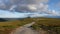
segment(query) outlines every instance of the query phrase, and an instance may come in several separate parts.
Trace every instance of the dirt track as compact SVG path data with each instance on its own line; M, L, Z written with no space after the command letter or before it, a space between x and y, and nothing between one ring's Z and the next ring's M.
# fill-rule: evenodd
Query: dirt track
M48 34L48 32L42 29L39 30L39 32L35 30L31 29L33 28L28 28L31 26L36 22L31 22L33 23L27 24L18 28L15 28L17 29L13 31L9 34Z

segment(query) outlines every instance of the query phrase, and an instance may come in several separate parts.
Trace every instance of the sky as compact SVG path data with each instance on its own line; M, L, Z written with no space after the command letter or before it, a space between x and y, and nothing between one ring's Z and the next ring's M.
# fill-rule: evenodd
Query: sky
M60 0L0 0L0 18L21 18L28 17L30 15L32 17L36 17L49 16L60 16Z
M60 0L50 0L49 3L48 3L50 7L48 8L58 11L60 11Z

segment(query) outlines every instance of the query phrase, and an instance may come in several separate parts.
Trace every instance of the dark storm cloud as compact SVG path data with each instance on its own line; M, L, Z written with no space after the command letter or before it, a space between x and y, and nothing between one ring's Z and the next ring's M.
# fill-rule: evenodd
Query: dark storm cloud
M36 5L36 4L39 4L40 2L47 2L48 0L0 0L1 4L4 4L3 7L2 6L0 6L1 7L4 9L5 8L6 9L10 8L10 6L12 6L13 5L16 4L17 6L19 4L21 5L21 4L24 4L25 5L29 4L30 5L30 4L35 4ZM5 7L3 8L3 7ZM20 6L19 7L20 7Z

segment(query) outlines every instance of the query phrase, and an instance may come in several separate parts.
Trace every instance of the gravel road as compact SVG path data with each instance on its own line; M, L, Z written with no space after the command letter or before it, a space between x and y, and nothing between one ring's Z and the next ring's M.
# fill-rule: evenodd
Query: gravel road
M27 28L31 26L36 22L33 22L22 26L18 28L15 28L17 29L13 31L9 34L38 34L38 32L37 32L31 28Z
M17 30L13 30L10 34L49 34L47 30L46 32L45 30L40 28L40 30L38 31L34 30L29 26L33 26L31 25L35 24L35 22L33 22L22 26L18 28L15 29Z

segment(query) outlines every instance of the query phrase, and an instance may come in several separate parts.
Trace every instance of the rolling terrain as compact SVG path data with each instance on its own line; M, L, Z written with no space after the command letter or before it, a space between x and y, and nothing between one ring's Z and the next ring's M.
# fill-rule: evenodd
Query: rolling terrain
M60 32L60 19L57 18L26 18L21 20L12 20L12 21L5 21L5 22L0 22L0 34L9 34L12 30L15 30L15 28L17 28L23 25L33 22L33 21L36 22L33 26L30 26L36 30L39 30L41 27L42 29L47 30L47 31L50 30L50 31L56 32L56 34L58 33L58 34L60 34L59 32ZM52 34L52 33L51 33ZM54 34L55 34L55 33Z

